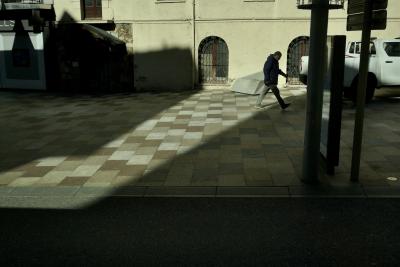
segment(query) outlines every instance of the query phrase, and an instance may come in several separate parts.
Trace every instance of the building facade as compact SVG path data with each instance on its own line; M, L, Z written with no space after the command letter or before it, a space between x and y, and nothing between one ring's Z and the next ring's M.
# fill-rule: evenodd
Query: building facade
M289 73L289 82L296 83L300 56L308 52L308 40L311 12L297 9L296 1L284 0L113 0L56 0L54 6L58 23L68 18L79 23L86 23L105 28L109 25L114 25L110 31L127 44L128 49L134 56L134 72L135 86L137 90L153 89L176 90L184 90L204 86L228 86L236 79L253 75L259 77L265 60L268 55L278 50L282 51L284 55L281 61L281 68ZM344 9L330 11L328 35L346 35L349 40L361 40L361 32L346 32L347 0ZM371 36L379 38L394 38L400 36L400 1L389 0L387 29L383 31L373 31ZM280 83L287 82L280 79Z

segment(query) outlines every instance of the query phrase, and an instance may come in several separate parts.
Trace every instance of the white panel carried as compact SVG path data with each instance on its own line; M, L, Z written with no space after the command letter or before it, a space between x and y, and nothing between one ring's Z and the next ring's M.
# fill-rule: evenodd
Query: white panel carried
M264 86L264 77L262 72L260 72L254 74L237 79L235 81L232 86L231 91L232 91L245 94L254 95L258 95Z

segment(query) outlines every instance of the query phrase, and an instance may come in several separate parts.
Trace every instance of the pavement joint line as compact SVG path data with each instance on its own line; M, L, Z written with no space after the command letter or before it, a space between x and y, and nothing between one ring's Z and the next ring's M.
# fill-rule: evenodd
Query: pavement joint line
M0 195L0 202L2 198L13 199L27 199L31 198L40 199L86 199L96 199L100 197L107 198L166 198L289 198L293 199L300 198L336 198L363 199L361 198L370 199L376 199L378 198L383 199L385 198L396 199L400 198L400 195L370 195L366 196L362 195L290 195L292 196L286 195L183 195L165 195L160 194L156 195L110 195L106 196L102 195L90 195L68 196L41 196L35 195L27 196L10 196Z
M367 196L363 195L320 195L314 194L316 195L293 195L289 197L292 198L353 198L358 199L363 198L367 198Z
M269 195L265 194L267 195L216 195L216 198L291 198L290 196L286 195L275 195L271 194Z

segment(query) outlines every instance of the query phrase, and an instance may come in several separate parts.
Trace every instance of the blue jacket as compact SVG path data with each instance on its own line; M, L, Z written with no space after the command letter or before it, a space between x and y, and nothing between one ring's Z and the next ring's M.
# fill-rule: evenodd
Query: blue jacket
M264 82L266 85L270 85L272 84L277 85L278 83L278 78L279 74L286 76L286 74L279 69L279 64L278 60L276 60L272 54L268 56L267 60L264 65L263 71L264 73Z

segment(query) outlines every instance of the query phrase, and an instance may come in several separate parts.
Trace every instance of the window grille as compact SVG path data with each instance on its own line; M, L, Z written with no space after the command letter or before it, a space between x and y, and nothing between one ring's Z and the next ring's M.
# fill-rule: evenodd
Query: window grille
M302 36L295 39L290 43L287 54L287 67L288 83L291 84L295 85L302 84L300 81L300 75L301 57L304 56L308 56L309 54L309 37L305 36Z
M199 49L199 63L200 69L199 73L200 79L200 83L226 83L228 80L229 54L228 48L224 40L218 37L209 37L201 42Z

